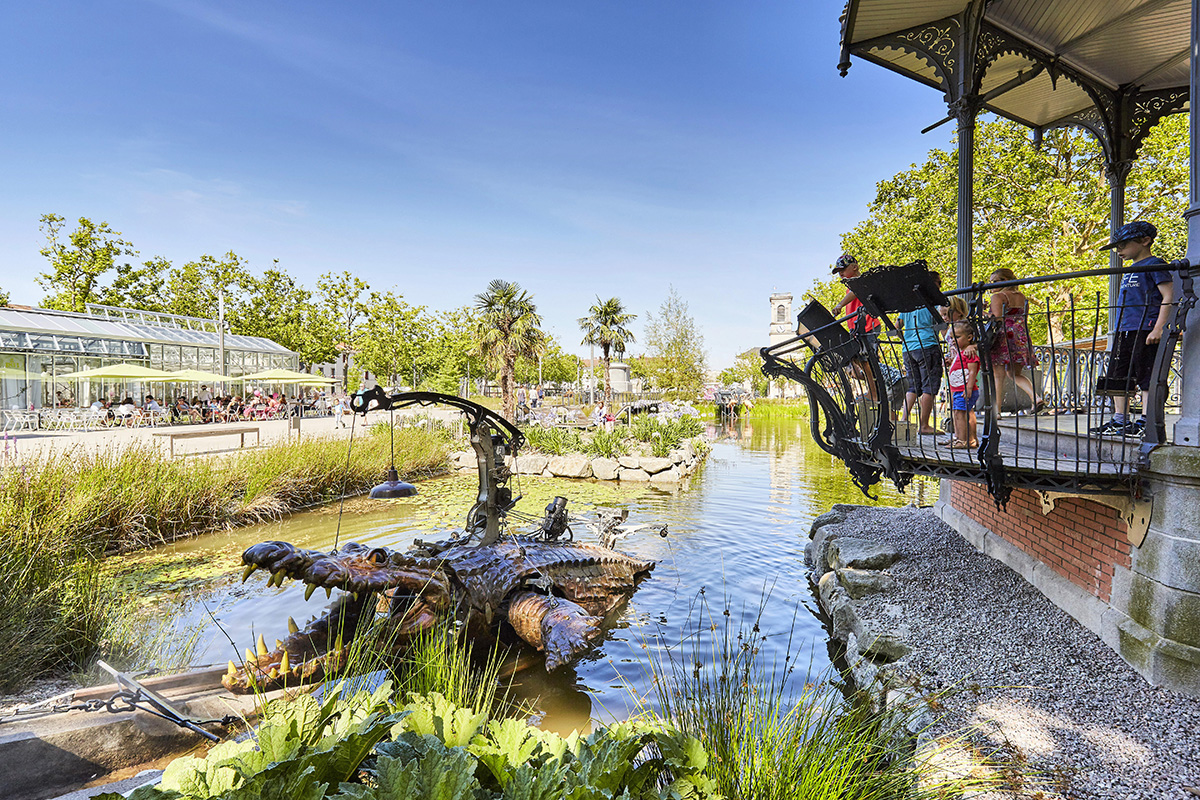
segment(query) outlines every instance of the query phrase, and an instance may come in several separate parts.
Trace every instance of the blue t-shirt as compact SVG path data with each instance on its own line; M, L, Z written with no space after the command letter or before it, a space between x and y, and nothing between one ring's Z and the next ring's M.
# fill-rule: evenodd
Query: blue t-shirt
M1140 273L1128 273L1122 276L1118 298L1118 320L1115 330L1124 331L1150 330L1156 325L1163 298L1157 284L1172 282L1170 272L1159 270ZM1137 267L1167 265L1166 261L1155 255L1131 265Z
M898 316L901 323L904 350L912 352L932 347L941 347L936 329L941 322L929 309L923 307L911 312L900 312Z

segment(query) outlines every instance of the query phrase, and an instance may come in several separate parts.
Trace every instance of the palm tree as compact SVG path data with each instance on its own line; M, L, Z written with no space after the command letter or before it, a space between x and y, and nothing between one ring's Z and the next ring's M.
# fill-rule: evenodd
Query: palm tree
M540 328L541 319L531 298L518 284L497 279L490 282L485 292L476 295L476 308L481 314L476 330L477 335L474 351L488 362L498 373L502 391L502 412L505 417L515 420L515 398L514 383L515 365L518 357L536 359L545 349L545 336Z
M589 309L589 316L579 319L578 323L585 334L582 344L600 346L604 366L605 386L605 405L611 408L612 397L609 373L612 351L623 356L627 343L634 342L634 334L625 326L636 318L636 314L626 313L620 300L615 297L602 301L597 295L597 303Z

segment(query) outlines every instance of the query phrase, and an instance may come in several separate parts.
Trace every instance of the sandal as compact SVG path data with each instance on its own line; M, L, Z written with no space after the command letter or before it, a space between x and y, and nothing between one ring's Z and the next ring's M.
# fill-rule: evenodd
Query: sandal
M949 445L949 449L968 449L972 447L972 445L956 438Z

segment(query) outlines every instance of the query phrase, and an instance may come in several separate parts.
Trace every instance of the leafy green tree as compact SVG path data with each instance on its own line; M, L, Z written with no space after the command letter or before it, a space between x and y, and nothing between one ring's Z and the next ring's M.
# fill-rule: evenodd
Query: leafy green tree
M547 383L573 383L578 380L582 364L578 356L564 351L557 340L548 337L545 351L540 358L519 358L516 365L516 377L519 382L528 384Z
M255 283L246 268L246 262L232 250L219 259L207 254L172 270L166 281L167 312L206 319L217 319L219 315L220 295L224 292L226 320L232 330L238 329L245 309L248 291Z
M363 299L363 293L369 291L369 284L347 271L343 271L339 276L331 272L322 275L318 282L325 312L332 321L335 334L335 348L341 352L345 388L345 381L349 378L348 363L356 336L356 324L366 315L366 304Z
M60 241L66 222L64 217L52 213L41 216L40 225L48 243L39 252L50 261L50 271L41 273L36 280L48 293L43 302L44 307L75 312L84 312L86 304L99 301L101 277L114 268L116 259L122 256L135 256L137 252L131 243L123 239L121 233L110 228L107 222L95 223L85 217L79 217L77 228L66 235L66 241Z
M763 362L757 348L753 348L738 355L733 365L720 373L718 379L725 385L741 385L748 380L752 389L758 396L765 396L768 391L768 381L761 369Z
M626 326L635 319L637 315L626 312L620 300L614 297L604 301L597 297L597 303L590 307L588 316L579 319L578 323L584 334L582 344L600 347L604 370L605 400L607 405L611 405L612 397L610 381L611 355L614 351L620 356L624 354L627 344L634 341L634 335Z
M660 388L682 396L695 396L703 385L705 373L706 359L702 335L699 331L686 303L672 286L657 315L647 313L646 332L647 353L651 358L651 379Z
M9 293L0 288L0 306L7 306L10 302L10 297Z
M423 388L450 394L459 394L462 379L481 376L485 375L486 365L482 358L474 352L475 335L478 325L477 315L470 308L460 308L434 314L430 317L431 334L426 340L418 362L423 378L421 384Z
M541 320L531 296L516 283L497 279L490 282L485 292L476 295L476 310L479 316L474 350L498 373L502 395L502 413L510 419L515 418L515 365L518 357L535 358L545 349L545 334L540 330Z
M259 277L247 274L241 286L242 299L234 331L241 334L264 337L274 341L297 353L302 368L306 369L314 364L333 360L335 356L333 329L329 319L313 301L311 292L298 283L286 270L280 268L277 261Z
M1108 253L1097 249L1108 237L1109 192L1100 147L1091 136L1073 127L1047 132L1040 146L1035 145L1025 127L1005 120L990 120L979 125L976 148L974 235L975 280L984 281L993 270L1008 266L1019 278L1108 266ZM924 162L879 183L866 219L843 237L843 249L856 255L863 267L904 263L921 257L945 276L947 288L953 286L956 267L956 152L935 148ZM1145 141L1128 181L1126 220L1149 219L1161 230L1154 249L1168 258L1183 253L1187 226L1177 210L1187 204L1187 118L1176 114L1159 123ZM1107 299L1107 278L1028 286L1032 333L1039 342L1052 335L1056 342L1091 334L1097 320L1094 313L1074 321L1064 309L1103 306ZM845 290L837 280L820 281L811 292L828 305Z
M418 360L432 334L431 320L426 316L424 307L408 305L401 296L390 292L372 292L366 305L365 322L355 339L356 360L364 369L388 380L389 385L396 386L406 382L407 377L412 376L411 384L416 388Z
M99 303L107 305L151 311L166 311L164 292L165 283L172 267L169 261L161 256L156 256L139 265L124 263L117 265L116 274L112 282L101 290Z

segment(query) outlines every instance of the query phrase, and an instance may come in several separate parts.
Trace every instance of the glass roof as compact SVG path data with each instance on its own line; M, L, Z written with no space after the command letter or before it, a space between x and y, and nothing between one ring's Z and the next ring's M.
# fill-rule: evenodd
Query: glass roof
M182 327L165 327L119 319L32 308L0 307L0 332L13 332L61 334L145 343L197 345L214 348L218 347L219 334L215 331L191 329ZM266 338L225 333L225 349L280 354L291 354L290 350Z

